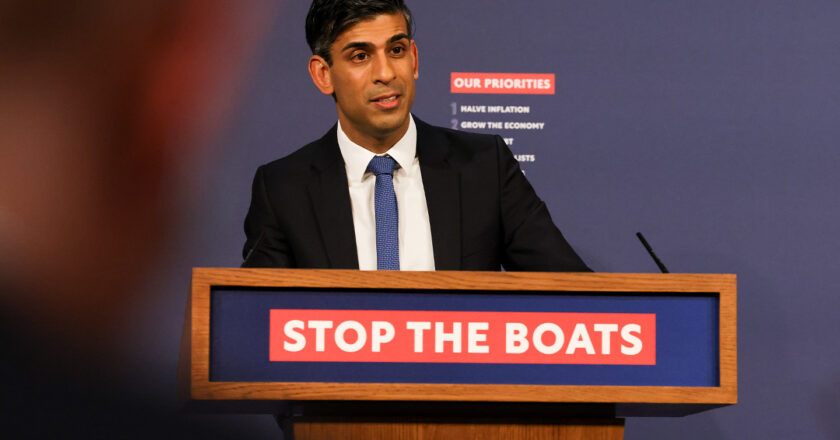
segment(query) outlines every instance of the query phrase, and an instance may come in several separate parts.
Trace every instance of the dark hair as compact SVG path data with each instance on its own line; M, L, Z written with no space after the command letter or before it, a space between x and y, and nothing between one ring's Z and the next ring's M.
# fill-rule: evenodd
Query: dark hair
M329 65L333 65L330 55L331 46L341 33L357 23L381 14L389 14L401 12L405 17L408 35L413 38L413 26L411 12L402 0L313 0L308 13L305 26L307 42L313 54L318 55L325 59Z

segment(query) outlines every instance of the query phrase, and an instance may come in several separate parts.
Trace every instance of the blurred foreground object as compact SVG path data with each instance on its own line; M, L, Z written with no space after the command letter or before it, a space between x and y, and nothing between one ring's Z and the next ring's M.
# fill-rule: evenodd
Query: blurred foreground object
M113 437L124 424L117 417L125 398L112 374L120 369L118 324L129 318L142 279L162 248L188 194L179 184L188 168L208 153L207 146L230 109L250 52L269 23L277 6L266 0L224 1L169 0L52 2L25 0L0 0L0 326L2 416L3 435L13 425L26 428L18 437L40 437L45 435ZM136 427L118 435L165 436L175 425L140 416L152 403L129 402Z

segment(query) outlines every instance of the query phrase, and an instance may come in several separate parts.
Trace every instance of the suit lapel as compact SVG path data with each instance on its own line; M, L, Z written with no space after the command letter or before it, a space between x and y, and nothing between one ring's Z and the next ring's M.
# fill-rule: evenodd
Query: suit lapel
M337 142L335 125L326 135L319 140L321 153L313 161L313 179L308 186L308 191L312 201L313 209L324 244L330 268L358 269L358 260L351 204L345 166Z
M415 118L417 129L417 153L419 160L431 228L435 266L436 270L459 270L461 266L461 253L460 180L458 170L450 165L448 159L450 147L446 138L430 126Z

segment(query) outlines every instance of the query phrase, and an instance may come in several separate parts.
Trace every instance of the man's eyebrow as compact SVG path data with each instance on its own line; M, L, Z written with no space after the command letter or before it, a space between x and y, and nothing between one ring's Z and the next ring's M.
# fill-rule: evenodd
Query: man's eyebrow
M410 40L410 36L404 33L400 33L393 36L388 40L388 43L392 43L398 41L402 39L406 39Z
M350 42L341 49L342 52L346 51L349 49L356 49L358 48L365 49L373 47L373 44L368 42Z
M350 42L341 49L341 53L350 49L369 49L373 47L373 44L369 42ZM410 40L410 36L405 33L401 33L393 36L388 40L388 44L390 44L403 39L407 39Z

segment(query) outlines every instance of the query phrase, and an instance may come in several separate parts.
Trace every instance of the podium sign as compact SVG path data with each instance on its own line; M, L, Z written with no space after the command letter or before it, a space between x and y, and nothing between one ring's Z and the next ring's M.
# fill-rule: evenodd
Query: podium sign
M187 400L470 402L512 402L705 405L716 406L737 403L736 335L736 291L734 275L469 272L371 272L336 270L244 269L198 269L194 270L184 343L182 387Z

